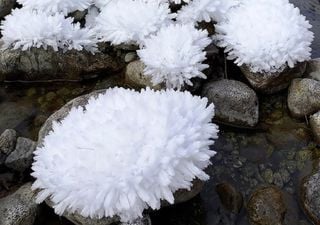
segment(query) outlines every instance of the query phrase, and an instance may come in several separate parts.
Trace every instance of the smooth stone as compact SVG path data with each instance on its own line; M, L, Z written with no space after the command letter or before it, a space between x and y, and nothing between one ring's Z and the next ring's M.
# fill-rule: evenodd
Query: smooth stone
M242 208L243 204L243 197L241 193L234 188L231 184L227 183L221 183L216 186L216 190L219 196L221 202L224 207L229 211L236 214L237 213L239 213Z
M320 58L314 58L316 59L312 59L307 62L307 66L305 74L307 78L314 79L318 81L320 81Z
M51 49L33 48L27 51L15 50L0 50L0 81L8 80L9 81L15 81L19 80L24 81L31 81L65 80L79 81L96 77L100 75L105 75L122 69L125 63L118 59L107 54L98 53L94 54L84 51L75 51L75 50L64 52L60 51L56 52Z
M51 115L46 121L40 130L38 136L37 147L42 147L44 139L52 130L52 125L54 121L62 121L68 114L72 108L77 107L85 107L91 97L97 98L99 94L103 93L107 90L98 90L86 95L80 96L70 101L60 109ZM174 193L175 201L174 205L188 201L200 193L204 185L204 182L199 180L194 180L191 190L178 190ZM79 225L102 225L109 224L109 220L114 222L115 218L105 218L101 221L99 220L95 220L91 223L91 219L82 217L81 215L75 214L65 214L64 216L71 221ZM161 204L162 208L169 205L165 200ZM46 201L46 202L50 207L50 202ZM119 220L116 218L117 222Z
M286 207L283 196L281 190L275 187L264 187L266 188L261 188L255 191L250 198L247 207L249 219L252 225L280 225L284 224L284 220L286 212Z
M4 18L6 15L10 14L12 9L13 9L16 2L16 0L0 0L0 19Z
M288 107L291 113L291 115L297 118L303 118L316 112L320 110L320 82L315 80L305 78L307 79L294 79L291 84L289 88L288 99Z
M5 164L7 167L19 172L22 172L26 170L31 167L33 157L33 153L36 147L36 143L33 141L27 138L19 137L17 140L16 147L14 151L8 156L5 162Z
M27 183L20 188L12 194L1 199L0 200L0 225L33 225L37 215L38 211L38 206L35 202L35 193L31 189L31 183Z
M316 113L310 117L310 125L314 135L315 139L318 144L320 144L320 111Z
M128 63L133 61L137 58L137 54L134 52L130 52L126 54L124 60L127 64Z
M305 71L306 69L306 63L299 63L293 68L287 68L281 72L269 73L270 74L265 73L261 73L257 72L258 73L251 72L247 66L244 66L240 67L240 68L244 75L255 90L261 93L270 94L272 94L280 91L285 89L289 86L292 79L301 77Z
M0 152L6 154L4 155L8 155L15 149L17 138L17 134L15 130L11 129L7 129L1 134L0 139Z
M125 82L131 87L138 88L142 88L149 87L155 89L161 89L161 85L153 85L153 84L150 77L149 76L145 76L144 73L145 65L139 60L135 60L137 61L130 62L127 66L125 74Z
M301 183L300 192L300 201L303 209L305 213L311 221L315 224L319 225L320 223L320 173L318 172L309 176L305 177Z
M202 94L203 96L208 98L209 103L214 103L215 107L215 119L219 121L234 125L247 126L251 127L255 126L258 122L259 118L259 105L258 98L255 92L249 87L245 84L239 81L223 79L223 80L209 82L204 86Z

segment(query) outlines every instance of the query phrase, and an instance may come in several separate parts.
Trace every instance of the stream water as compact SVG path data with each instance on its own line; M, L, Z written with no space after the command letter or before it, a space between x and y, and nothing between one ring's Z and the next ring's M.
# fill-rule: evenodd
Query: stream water
M275 185L281 188L288 196L291 213L286 224L291 225L305 225L310 224L299 208L299 183L302 177L309 173L315 160L319 158L320 150L312 141L311 131L304 121L295 120L289 117L286 102L286 93L280 93L276 95L260 98L261 121L257 129L252 130L233 128L222 126L219 139L213 147L218 153L212 160L212 166L207 170L211 177L198 197L184 204L166 208L158 212L152 213L151 217L154 225L249 225L245 207L242 208L239 214L230 213L223 207L215 186L223 181L229 183L242 193L245 203L251 194L258 186ZM14 128L23 136L36 140L39 129L49 115L73 98L94 90L113 86L121 83L121 76L114 76L96 81L81 83L61 83L33 85L20 85L4 84L0 85L0 134L7 128ZM320 5L318 0L291 0L300 8L302 13L308 17L313 26L316 38L313 44L313 57L320 57ZM52 210L46 209L43 217L38 220L37 225L69 225L70 223L54 215Z

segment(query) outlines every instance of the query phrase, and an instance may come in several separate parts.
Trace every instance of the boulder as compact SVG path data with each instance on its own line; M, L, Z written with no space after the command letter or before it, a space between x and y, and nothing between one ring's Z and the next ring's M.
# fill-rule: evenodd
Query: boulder
M95 77L102 74L109 74L107 73L118 71L123 68L124 63L116 58L107 54L97 53L94 55L85 51L75 51L75 50L64 52L60 51L56 52L51 49L33 48L27 51L15 50L0 50L0 82L5 80L10 81L34 81L63 80L81 81L81 80Z
M0 0L0 19L4 18L6 15L10 14L12 9L13 9L16 2L16 0Z
M320 110L320 82L315 80L305 78L307 79L294 79L291 84L289 88L288 99L288 107L291 113L291 115L297 118L303 118L316 112Z
M21 137L17 138L17 143L15 149L6 159L5 164L7 167L19 172L23 172L29 168L31 167L33 157L33 153L36 147L36 143L33 141L29 139Z
M272 94L280 91L287 88L289 85L292 79L301 77L305 71L306 67L306 63L300 63L293 68L287 68L283 71L281 72L269 73L258 73L251 72L247 66L244 66L240 67L244 75L255 90L261 93L268 94Z
M234 125L247 126L253 127L258 123L259 115L259 107L258 98L255 92L249 87L245 84L239 81L223 79L223 80L209 82L204 86L202 94L203 96L208 98L209 103L214 103L215 107L215 119L219 121Z
M31 183L24 184L22 187L12 194L1 199L0 200L0 225L33 225L37 215L38 210L38 206L35 202L35 193L31 189Z
M310 125L312 129L315 139L318 144L320 144L320 111L316 113L310 117Z

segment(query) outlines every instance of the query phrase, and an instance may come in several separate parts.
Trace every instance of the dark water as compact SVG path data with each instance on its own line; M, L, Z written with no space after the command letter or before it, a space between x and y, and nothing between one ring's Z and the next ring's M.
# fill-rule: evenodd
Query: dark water
M313 52L312 53L312 57L315 58L320 57L320 1L318 0L289 0L290 2L294 4L298 7L300 8L302 14L305 15L312 25L313 26L312 30L315 34L315 39L312 45Z

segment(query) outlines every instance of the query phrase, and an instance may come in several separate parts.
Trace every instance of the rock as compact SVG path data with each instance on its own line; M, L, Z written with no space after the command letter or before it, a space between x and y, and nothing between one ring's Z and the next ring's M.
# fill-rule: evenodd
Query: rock
M20 136L17 140L16 148L15 149L7 158L5 162L5 164L7 167L12 169L16 171L22 172L31 167L33 155L33 153L36 147L36 143L33 141L29 139L21 137Z
M311 60L307 62L307 66L305 74L307 78L314 79L320 81L320 58L315 58L317 59L311 59Z
M17 134L15 130L9 129L7 129L1 134L0 139L0 152L6 154L4 155L9 155L15 148L17 138Z
M133 61L137 58L137 54L134 52L130 52L126 54L124 60L127 64L128 63Z
M31 183L27 183L19 189L14 193L4 198L0 199L0 225L33 225L38 211L38 206L35 202L35 193L31 189Z
M292 115L293 116L297 118L306 118L304 117L312 114L320 110L320 82L317 81L312 79L294 79L291 84L288 95L288 107Z
M224 207L229 211L236 214L237 213L239 213L242 207L243 203L243 197L241 193L236 190L233 186L228 183L221 183L216 186L216 190L219 196L221 202Z
M33 119L34 116L36 112L33 104L29 102L22 102L20 101L19 103L15 102L4 102L0 103L0 133L4 132L7 129L15 129L27 122Z
M228 80L225 79L217 81L212 81L206 84L203 89L202 95L208 98L209 103L214 103L215 107L215 119L216 119L222 122L229 123L235 125L247 126L254 127L258 122L259 116L259 112L258 99L256 94L253 90L243 83L238 81L232 80Z
M157 90L161 89L161 85L158 85L154 86L151 81L150 77L145 76L143 70L144 72L145 65L139 59L128 64L126 69L125 76L125 82L130 86L136 87L137 88L141 88L150 87Z
M87 10L80 11L78 10L76 11L75 11L69 14L68 16L72 17L74 18L74 22L80 22L85 19L85 17L87 14Z
M49 133L52 129L52 123L55 121L60 121L64 119L68 114L70 110L74 107L84 107L88 102L89 98L96 97L100 94L104 93L106 90L98 90L86 95L81 96L74 99L69 102L64 106L49 117L40 130L38 137L37 147L42 147L44 139ZM182 203L187 201L199 194L203 187L204 182L199 180L193 180L193 187L189 190L179 190L174 193L175 198L175 204ZM74 223L78 225L103 225L108 224L112 222L118 221L118 218L105 218L102 220L92 220L87 218L83 218L83 217L77 214L65 214L64 216L68 219ZM168 206L167 202L163 201L161 206ZM48 201L45 202L50 206L52 204Z
M252 225L282 225L285 217L286 211L286 207L281 190L275 187L267 187L265 188L261 188L254 192L250 198L247 207L249 219Z
M310 125L312 129L314 136L318 144L320 144L320 111L316 113L310 117Z
M151 224L151 219L149 215L144 215L144 217L142 218L140 218L132 222L121 223L120 225L151 225L152 223Z
M319 225L320 223L320 184L319 186L320 180L320 173L318 172L312 175L305 177L301 183L300 192L300 200L302 207L304 211L313 223Z
M77 81L95 77L101 74L107 74L111 72L118 71L123 68L124 64L116 58L106 54L99 53L93 54L83 51L73 51L61 52L63 51L56 52L50 49L33 48L28 51L12 50L0 50L0 81L8 80L13 81L17 80L30 81L39 80L43 81L52 80L75 80Z
M16 2L15 0L0 0L0 19L4 18L6 15L10 14L12 9L13 9Z
M268 94L272 94L287 88L289 85L292 79L301 77L305 71L306 67L306 63L300 63L295 67L291 69L290 68L286 68L283 72L279 73L278 72L269 74L259 73L254 73L252 72L245 66L240 67L244 75L255 90L262 93Z

